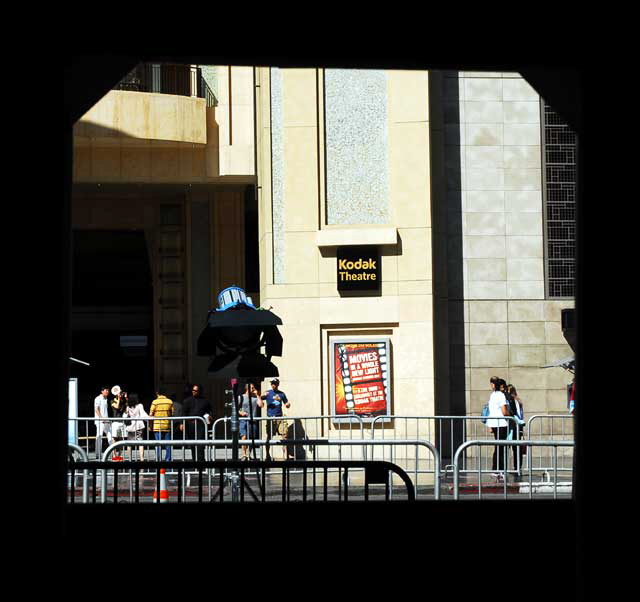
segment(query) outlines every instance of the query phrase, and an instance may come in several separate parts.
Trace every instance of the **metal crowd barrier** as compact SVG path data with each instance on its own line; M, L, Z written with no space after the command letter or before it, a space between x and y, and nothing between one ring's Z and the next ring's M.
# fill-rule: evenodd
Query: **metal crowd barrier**
M252 419L258 426L259 439L266 433L268 424L278 421L285 421L288 426L288 439L310 439L329 438L329 432L332 439L350 439L365 439L364 428L365 424L361 416L351 415L347 416L325 415L318 416L293 416L271 417L257 417ZM223 417L216 420L213 425L211 439L231 439L231 417ZM239 422L251 420L246 417L239 417Z
M574 441L574 416L570 414L541 414L531 416L527 422L527 438L536 441ZM528 460L528 464L539 470L551 470L553 467L551 453L546 453L547 447L536 447L536 453L532 453ZM560 462L559 471L573 471L573 457L569 454L562 454L559 458Z
M196 493L198 502L229 501L229 496L224 494L231 492L231 501L245 502L294 501L330 501L337 496L337 501L370 500L370 486L375 485L384 485L384 501L391 501L391 474L400 478L404 486L405 500L415 501L415 490L412 481L401 468L385 462L343 461L260 462L214 461L181 463L185 468L196 469L200 476ZM73 480L76 470L92 473L94 485L92 497L83 495L83 502L107 503L107 497L112 497L114 504L120 501L136 503L172 501L187 502L189 495L182 471L171 462L124 462L117 465L101 462L81 462L70 465ZM161 468L170 473L173 468L178 481L168 483L166 476L161 474ZM362 475L360 486L351 484L350 474L355 471ZM151 487L143 485L145 474L151 478ZM71 493L71 503L75 502L75 488ZM278 474L267 474L272 469L277 470ZM120 484L125 481L124 495ZM99 499L97 493L99 488L101 492ZM208 496L204 493L208 487Z
M89 461L88 454L80 446L70 443L68 445L68 450L69 458L74 462L73 453L75 450L81 457L81 462L88 463ZM88 479L89 471L84 468L82 476L82 499L83 503L88 503L89 498L88 487ZM68 480L68 489L70 481L70 488L75 492L75 474L72 474Z
M433 480L428 485L433 484L433 497L439 500L440 492L440 482L437 476L440 472L440 464L438 451L430 442L417 440L382 441L335 439L303 440L257 440L253 442L257 447L285 445L302 443L329 449L341 448L345 446L362 449L362 458L346 460L316 459L312 461L297 460L284 463L291 466L291 472L303 471L305 466L311 466L315 462L317 466L326 465L327 469L340 471L343 462L356 462L349 474L357 481L357 470L366 472L365 466L373 462L367 458L367 449L374 446L412 445L416 447L416 457L418 448L426 448L434 458ZM199 462L176 460L169 462L140 462L141 470L153 471L161 464L167 465L171 474L178 473L182 479L187 471L198 472L199 479L208 478L210 490L212 475L201 470L212 462L206 452L218 447L231 447L232 440L203 441L199 440L169 441L143 440L134 443L148 447L157 447L166 445L175 446L205 446L205 462ZM110 457L119 449L130 445L130 441L119 441L109 446L103 454L100 464L100 469L93 469L94 496L99 481L102 489L102 502L106 501L110 473L119 473L132 462L111 462ZM267 471L279 472L284 461L266 462L258 461L265 465ZM417 492L423 474L428 471L419 470L417 462L413 469L415 487ZM389 473L390 481L388 485L391 498L394 494L393 474ZM227 470L232 461L216 461ZM257 461L241 462L241 465L249 467ZM404 474L408 473L401 467L397 468ZM107 487L101 486L106 483Z
M282 419L289 425L286 439L247 439L238 441L240 446L246 446L255 460L263 460L265 448L282 448L284 458L298 462L310 459L317 461L384 461L397 465L408 474L412 474L418 497L421 490L431 495L431 485L436 499L440 497L442 479L446 482L449 470L469 476L483 473L482 447L473 442L487 440L486 446L502 446L506 453L505 475L540 473L544 475L573 472L571 444L573 436L568 426L574 418L570 415L535 415L529 418L526 427L527 439L497 441L487 438L488 428L479 416L383 416L367 421L358 416L319 416L255 417L261 437L266 437L268 422ZM97 460L108 461L114 450L126 447L137 451L140 446L156 449L155 461L160 460L159 449L170 445L175 450L174 459L181 462L180 474L189 478L198 473L197 467L186 464L186 449L204 445L205 461L231 460L232 443L229 416L216 420L208 433L204 418L197 417L142 418L148 426L149 421L162 419L173 421L197 420L203 423L204 439L141 440L123 439L114 443ZM523 456L514 454L514 468L509 468L513 446L520 448L524 446L528 453ZM546 439L550 444L557 440L570 444L557 447L542 445ZM93 423L96 417L69 419ZM271 463L266 470L278 473L278 469ZM89 461L89 445L83 451ZM123 421L117 418L106 418L105 421ZM514 417L504 418L515 425ZM561 430L553 425L561 420ZM241 416L240 421L250 420Z
M434 441L440 455L444 470L445 478L448 469L453 469L453 458L456 451L465 441L483 439L490 434L489 427L482 422L483 417L479 416L378 416L371 423L371 438L386 440L390 434L393 441L399 438L416 438ZM462 471L475 471L476 456L472 453L465 453L462 459ZM517 437L521 436L522 431L514 417L505 415L504 419L517 431ZM401 459L393 455L388 461L399 463Z
M477 464L477 476L478 498L482 499L483 482L482 477L488 474L501 476L501 482L491 483L491 487L501 489L505 500L510 490L513 493L528 493L531 499L535 489L547 488L553 490L553 498L557 499L559 486L567 487L572 481L567 481L564 485L558 480L557 449L563 447L574 447L576 443L568 441L498 440L477 440L466 442L457 449L454 458L454 476L453 493L455 501L459 499L460 491L460 456L471 446L495 448L505 447L504 452L500 449L497 453L503 453L503 469L487 469L483 471L481 461ZM513 481L509 484L508 473L509 448L514 447L538 447L555 447L553 466L553 480L549 479L547 482L534 483L533 474L533 467L529 465L527 473L529 481ZM484 484L485 491L488 483Z
M97 421L113 423L118 422L122 423L126 426L133 421L141 421L145 423L144 434L146 439L153 439L152 423L157 420L167 420L172 422L172 431L176 430L173 423L177 423L185 428L188 422L198 423L202 423L202 431L206 440L209 426L204 418L199 416L191 416L189 417L143 417L139 418L119 417L108 417L104 418L90 417L69 417L68 420L76 423L76 437L79 442L83 441L85 445L76 444L84 450L90 456L90 440L96 440L97 427L93 424ZM184 430L180 433L173 433L172 436L177 440L183 441L184 437ZM137 446L138 442L133 439L128 439L126 435L122 440L130 442L130 446ZM77 430L80 425L84 426L84 434L80 435ZM96 454L95 459L99 460ZM106 438L106 434L101 436Z

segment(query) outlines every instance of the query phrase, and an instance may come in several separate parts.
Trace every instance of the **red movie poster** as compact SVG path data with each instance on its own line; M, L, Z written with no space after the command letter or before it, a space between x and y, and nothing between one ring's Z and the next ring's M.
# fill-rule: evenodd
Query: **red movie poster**
M387 413L388 407L387 390L388 368L387 347L384 342L351 343L334 342L334 346L335 414L340 415L356 414L362 416L373 416Z

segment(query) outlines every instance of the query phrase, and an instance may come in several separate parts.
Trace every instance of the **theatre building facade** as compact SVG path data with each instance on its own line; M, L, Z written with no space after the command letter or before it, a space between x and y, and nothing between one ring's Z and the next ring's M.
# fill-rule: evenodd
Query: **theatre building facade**
M569 373L560 367L545 367L573 354L562 332L561 310L573 307L575 256L575 135L518 73L183 66L183 92L170 89L171 68L142 65L79 120L74 131L74 278L72 354L101 367L74 370L90 395L104 380L111 385L121 378L149 393L159 383L180 397L187 382L201 382L223 416L226 383L207 374L208 358L197 357L194 344L219 291L234 284L243 287L254 302L282 318L283 356L274 358L294 416L358 414L367 419L382 415L477 415L488 396L488 379L495 374L516 386L528 414L566 413Z

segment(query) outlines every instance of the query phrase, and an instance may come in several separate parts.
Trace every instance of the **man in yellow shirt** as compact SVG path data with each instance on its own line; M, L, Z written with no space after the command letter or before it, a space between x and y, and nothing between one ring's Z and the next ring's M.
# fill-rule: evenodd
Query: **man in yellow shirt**
M173 404L172 399L168 398L164 389L159 388L156 394L157 398L152 402L149 414L150 416L165 417L169 417L173 416ZM156 440L171 440L171 420L154 420L152 429ZM165 461L171 461L172 457L171 450L171 446L165 446Z

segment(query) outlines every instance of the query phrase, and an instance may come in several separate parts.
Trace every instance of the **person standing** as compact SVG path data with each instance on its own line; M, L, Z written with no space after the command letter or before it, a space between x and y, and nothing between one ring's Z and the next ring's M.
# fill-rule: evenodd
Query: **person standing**
M96 443L95 450L97 459L101 461L102 451L102 437L106 434L109 446L111 444L112 438L110 424L109 420L100 420L100 418L108 418L108 403L109 387L103 386L99 395L94 400L94 416L99 419L94 421L96 428Z
M516 441L524 438L524 428L525 424L524 417L524 406L522 401L519 397L516 388L512 384L508 384L506 388L506 396L509 404L510 414L514 417L514 421L509 421L509 430L511 435L511 439ZM525 446L512 446L513 454L514 468L519 474L521 470L523 462L523 456L526 452Z
M119 385L114 385L111 390L112 395L114 395L110 405L113 418L122 418L125 410L126 394ZM111 422L111 433L114 442L124 439L126 435L124 422L118 420ZM118 449L115 449L112 455L112 461L122 461L123 457Z
M124 415L134 420L126 428L129 440L139 441L143 439L143 434L146 426L144 421L139 419L148 417L143 405L140 401L137 393L133 392L127 396L125 413ZM144 461L144 447L139 445L139 453L140 461ZM129 448L130 456L132 448Z
M490 385L491 393L489 399L489 415L486 424L490 429L494 436L494 440L506 440L508 435L508 424L504 417L509 415L508 403L504 394L500 390L500 385L505 381L495 376L490 379ZM495 475L498 479L502 479L502 474L494 472L497 470L503 471L505 466L504 460L506 453L500 446L496 446L494 450L492 462L492 469Z
M266 460L270 462L271 458L269 452L269 445L268 441L273 438L276 434L280 435L281 439L285 439L287 427L285 420L276 420L276 418L283 417L283 406L290 409L290 403L285 393L279 389L280 382L278 378L270 380L272 390L261 396L262 401L266 401L267 411L267 417L273 419L267 421L267 445ZM283 447L286 454L286 449Z
M157 398L152 402L149 415L153 417L166 418L173 416L173 403L171 399L167 397L166 392L163 388L159 388L156 394ZM154 439L158 440L171 440L171 420L153 420ZM171 446L165 446L165 461L172 461ZM157 457L161 455L157 453Z
M252 382L245 386L245 391L242 397L241 405L237 413L241 419L239 429L242 440L253 439L259 438L259 424L256 420L260 415L260 409L264 404L259 397L259 393ZM241 460L248 460L247 445L242 445L242 455Z
M211 425L213 412L209 400L202 396L202 387L198 384L193 384L191 390L191 396L183 400L183 415L190 418L185 421L186 439L201 440L206 440L206 427L197 417L201 417L205 419L207 425ZM192 459L199 461L204 460L204 448L200 446L190 446Z

